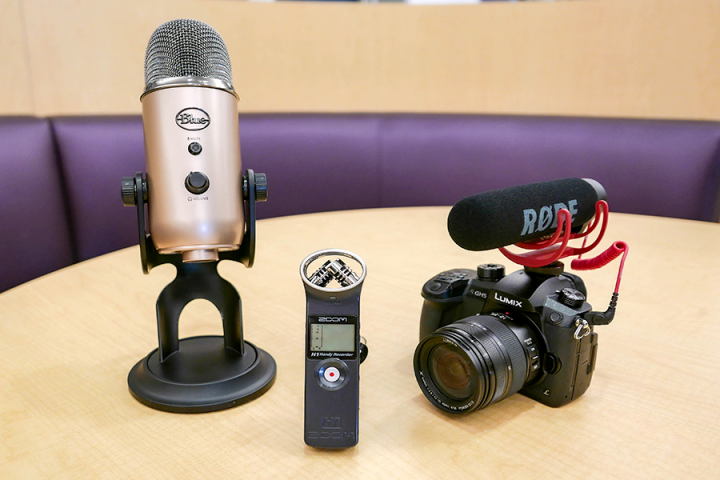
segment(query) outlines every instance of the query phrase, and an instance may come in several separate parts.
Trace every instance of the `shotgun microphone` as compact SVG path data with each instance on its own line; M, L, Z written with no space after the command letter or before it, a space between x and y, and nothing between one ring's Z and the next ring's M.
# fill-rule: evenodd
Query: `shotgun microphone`
M161 254L181 253L183 262L206 262L218 260L220 251L237 250L242 243L244 234L243 184L238 129L237 95L233 89L231 64L224 41L212 27L196 20L180 19L165 23L156 29L148 43L145 61L145 90L141 97L145 143L149 217L149 231L157 249Z
M557 212L561 209L567 209L572 217L572 227L579 227L594 218L596 201L608 199L605 190L597 181L590 179L569 178L560 180L524 185L485 192L464 198L454 205L448 217L448 230L455 243L465 249L475 251L488 250L537 239L552 233L557 226Z

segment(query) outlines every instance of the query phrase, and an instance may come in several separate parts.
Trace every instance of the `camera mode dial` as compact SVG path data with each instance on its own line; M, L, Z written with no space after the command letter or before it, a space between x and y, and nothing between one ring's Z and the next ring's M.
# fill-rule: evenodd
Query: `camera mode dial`
M576 309L582 306L586 299L586 297L579 291L575 289L569 288L565 288L560 291L558 299L560 303L571 308Z

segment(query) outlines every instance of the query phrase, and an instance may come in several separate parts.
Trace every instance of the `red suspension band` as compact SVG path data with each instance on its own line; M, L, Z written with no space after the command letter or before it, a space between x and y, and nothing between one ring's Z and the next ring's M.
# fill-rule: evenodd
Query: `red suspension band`
M588 229L581 233L575 234L571 233L571 213L566 209L559 209L557 213L557 229L551 238L530 243L519 243L515 246L533 251L520 254L514 254L504 247L499 248L500 252L513 262L524 266L533 268L548 265L560 259L586 253L595 248L601 241L607 228L608 216L608 206L606 201L601 200L596 203L595 208L596 212L595 219ZM587 236L595 230L597 226L601 226L598 236L591 245L579 248L567 246L569 240L582 238L587 241Z

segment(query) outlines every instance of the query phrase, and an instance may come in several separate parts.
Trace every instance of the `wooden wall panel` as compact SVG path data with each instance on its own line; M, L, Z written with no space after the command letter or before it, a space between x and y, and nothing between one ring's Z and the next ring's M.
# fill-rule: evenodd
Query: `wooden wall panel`
M33 95L32 79L28 55L28 49L22 0L3 0L0 4L0 115L14 115L33 114L35 110Z
M218 30L228 45L233 64L236 89L240 95L241 112L385 112L447 112L578 115L671 118L720 119L720 2L713 0L601 0L426 6L296 2L258 3L229 0L65 0L11 0L16 4L22 1L27 27L27 58L32 78L33 112L39 115L99 113L139 113L144 49L153 30L164 21L185 16L205 21ZM13 101L6 89L0 92L0 109L4 114ZM22 65L22 54L11 61Z

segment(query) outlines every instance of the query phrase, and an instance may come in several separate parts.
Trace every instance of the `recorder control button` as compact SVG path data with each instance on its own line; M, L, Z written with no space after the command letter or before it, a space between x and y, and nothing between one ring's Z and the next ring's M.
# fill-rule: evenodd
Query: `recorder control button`
M318 383L323 389L334 391L342 388L347 383L349 370L346 363L339 359L333 358L321 361L317 366L315 370L315 376Z
M202 151L202 147L200 143L196 142L189 143L188 150L192 155L199 155Z
M329 382L333 383L337 382L340 378L340 371L335 367L329 367L324 370L323 375L325 379Z
M185 186L188 191L194 194L201 194L207 191L209 187L209 181L208 177L204 174L200 172L190 172L190 174L186 177L185 182Z

